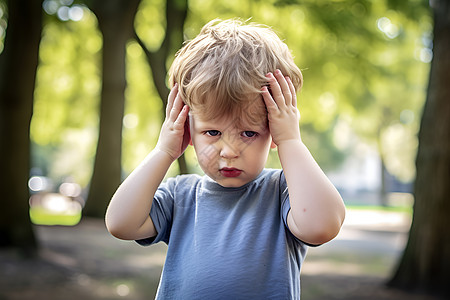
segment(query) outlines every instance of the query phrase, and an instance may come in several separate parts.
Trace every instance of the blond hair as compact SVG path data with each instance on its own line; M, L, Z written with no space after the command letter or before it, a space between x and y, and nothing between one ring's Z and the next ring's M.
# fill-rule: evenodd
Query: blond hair
M206 119L212 119L226 115L240 115L244 109L248 108L251 101L261 98L261 87L268 84L265 75L278 69L286 76L290 77L296 90L300 89L303 80L301 72L295 64L291 53L286 44L268 27L259 24L242 22L236 19L222 21L215 19L204 26L198 36L184 45L177 53L174 61L169 71L169 80L170 86L178 82L179 92L184 102L190 107L193 112L198 113Z

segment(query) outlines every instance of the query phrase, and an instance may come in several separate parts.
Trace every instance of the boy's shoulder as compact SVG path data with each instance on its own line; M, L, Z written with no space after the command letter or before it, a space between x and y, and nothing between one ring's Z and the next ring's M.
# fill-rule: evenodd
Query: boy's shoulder
M259 184L263 182L270 182L274 183L277 182L277 183L285 181L284 177L284 173L282 169L274 169L267 168L263 169L259 176L255 179L255 183Z
M282 169L278 169L264 168L260 175L260 176L267 177L281 177L283 175L283 171Z

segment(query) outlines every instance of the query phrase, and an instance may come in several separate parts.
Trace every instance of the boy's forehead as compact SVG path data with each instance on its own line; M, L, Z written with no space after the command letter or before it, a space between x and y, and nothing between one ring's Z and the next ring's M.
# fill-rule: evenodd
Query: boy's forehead
M241 129L247 128L248 129L255 129L261 127L266 127L267 123L267 115L256 114L251 111L247 111L242 113L238 115L234 114L230 114L222 115L218 117L214 118L209 118L204 114L200 112L191 111L190 116L191 120L200 125L215 126L240 128Z
M198 120L202 123L217 123L233 125L237 128L243 129L244 128L267 127L267 112L264 101L260 93L250 94L239 99L233 99L230 97L225 97L217 95L212 92L207 94L204 98L199 101L193 100L190 104L190 115L196 120Z

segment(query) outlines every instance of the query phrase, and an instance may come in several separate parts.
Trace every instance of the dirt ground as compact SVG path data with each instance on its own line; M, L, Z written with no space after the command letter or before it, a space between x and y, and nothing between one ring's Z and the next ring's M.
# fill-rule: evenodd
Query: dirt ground
M108 234L102 220L84 219L75 227L53 226L35 226L41 248L38 258L26 260L17 253L4 250L0 250L0 300L41 300L69 300L128 299L137 300L154 298L165 256L166 246L162 244L149 247L141 247L134 243L117 240ZM346 223L336 239L326 245L309 249L308 255L302 269L301 281L302 289L302 300L332 300L336 299L359 300L377 299L382 300L436 300L440 298L408 293L386 288L385 283L391 273L406 242L409 219L403 215L395 214L372 215L359 212L352 212L347 215ZM375 218L378 222L370 222Z

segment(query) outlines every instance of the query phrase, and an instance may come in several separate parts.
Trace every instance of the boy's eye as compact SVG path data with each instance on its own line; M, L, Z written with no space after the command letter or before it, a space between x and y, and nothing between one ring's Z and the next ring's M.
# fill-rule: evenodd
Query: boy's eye
M243 131L242 134L242 136L249 138L255 137L257 134L256 132L252 131Z
M209 130L205 132L207 134L205 135L214 136L212 137L220 135L220 131L216 130Z

